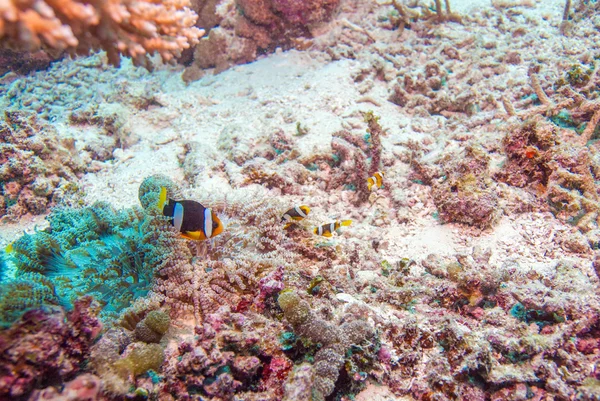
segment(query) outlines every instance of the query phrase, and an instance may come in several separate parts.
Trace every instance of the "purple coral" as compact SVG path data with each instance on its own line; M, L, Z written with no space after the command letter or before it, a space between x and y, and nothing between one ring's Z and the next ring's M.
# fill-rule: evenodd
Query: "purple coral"
M0 353L3 361L0 365L0 398L9 397L14 400L25 398L34 388L46 385L55 379L63 380L80 371L82 362L89 356L90 346L103 328L97 317L91 297L85 297L75 302L73 310L65 315L62 309L53 308L32 310L24 314L22 318L11 327L0 334Z
M262 311L265 307L265 300L275 294L278 294L285 286L283 280L283 276L284 270L282 265L275 270L271 272L266 276L264 277L258 282L259 294L255 297L254 302L258 310Z

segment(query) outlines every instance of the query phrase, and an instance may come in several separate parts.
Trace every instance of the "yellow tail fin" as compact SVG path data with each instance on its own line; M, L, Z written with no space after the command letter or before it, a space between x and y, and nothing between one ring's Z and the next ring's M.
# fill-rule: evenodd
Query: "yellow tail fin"
M352 222L352 220L342 220L340 223L341 226L350 226Z
M162 212L165 204L166 204L167 200L167 190L165 187L161 187L161 189L158 202L157 207L160 212Z

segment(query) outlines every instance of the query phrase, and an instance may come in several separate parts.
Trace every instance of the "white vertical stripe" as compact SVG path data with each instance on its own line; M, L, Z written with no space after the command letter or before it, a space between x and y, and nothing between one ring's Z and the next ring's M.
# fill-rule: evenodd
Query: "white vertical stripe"
M184 212L183 207L180 203L176 203L175 205L174 212L174 222L173 224L178 233L181 229L183 221L183 216Z
M306 218L307 217L305 213L304 213L300 207L296 206L294 209L297 213L299 215L303 218Z
M323 233L323 226L319 226L318 229L318 235L322 235Z
M333 233L335 230L335 222L331 222L333 223L330 223L330 228L329 228L331 233Z
M211 238L212 234L212 216L211 209L206 208L204 212L204 233L207 238Z

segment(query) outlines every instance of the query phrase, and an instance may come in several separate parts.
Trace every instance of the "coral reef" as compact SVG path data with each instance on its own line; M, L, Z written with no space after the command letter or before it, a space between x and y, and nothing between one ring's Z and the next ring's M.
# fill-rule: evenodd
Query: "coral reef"
M66 202L75 197L79 187L73 182L87 170L81 159L75 155L74 139L61 138L53 127L31 113L5 111L0 122L0 138L2 142L0 149L0 181L2 185L2 201L0 207L0 216L5 220L15 220L27 213L38 215L46 213L48 208L60 203L62 197Z
M303 300L293 290L283 290L278 297L278 303L282 310L286 319L292 326L296 334L316 344L320 344L320 348L314 356L313 379L311 386L314 400L323 400L333 392L341 369L345 362L346 355L351 354L349 348L356 347L366 354L365 350L361 349L360 345L366 342L370 343L374 341L374 332L367 322L360 320L352 320L344 322L339 327L318 317L311 309L307 301ZM358 374L360 379L360 372L353 372ZM363 355L363 359L369 356Z
M130 61L125 60L119 70L108 66L104 56L94 55L89 57L76 60L65 59L54 63L46 70L10 80L7 76L4 85L0 86L0 104L7 110L18 112L35 112L37 116L50 121L68 121L76 125L88 124L102 128L106 120L112 118L113 114L123 113L126 105L132 105L139 109L143 110L156 103L155 98L166 76L159 74L151 75L146 69L132 67ZM90 130L86 130L87 137L93 134ZM108 128L106 134L110 136L110 128Z
M86 207L54 209L47 220L50 227L27 232L0 255L0 320L9 327L0 332L0 398L134 400L371 400L377 397L419 400L600 399L598 365L600 337L600 230L598 226L599 81L594 56L598 35L597 2L582 2L553 16L547 2L494 0L493 6L458 16L448 1L353 1L321 1L198 1L194 6L211 32L202 51L218 52L205 60L219 70L275 46L309 48L307 53L292 51L185 86L167 65L152 74L125 66L120 77L98 55L69 63L65 60L28 78L6 77L2 103L11 114L17 107L38 113L51 124L88 137L74 148L92 168L109 167L81 180L101 202ZM208 241L183 240L156 206L162 187L171 199L193 199L212 209L225 226L222 234ZM313 228L342 218L354 221L342 235L314 236ZM138 193L140 205L117 211L110 203L130 203L142 175L165 170L171 177L156 175L142 181ZM297 204L311 207L310 215L288 227L282 216ZM132 159L111 163L113 153L129 147ZM122 183L123 187L106 194L95 181ZM367 179L378 171L385 172L383 184L369 187ZM97 299L96 308L78 300L84 293ZM336 13L337 21L320 25Z
M34 6L10 0L3 3L0 12L0 45L34 49L43 46L56 49L68 49L78 53L86 53L93 49L105 49L111 63L119 66L121 54L130 57L138 64L147 63L146 54L159 54L165 62L180 55L182 50L196 44L203 31L193 26L198 16L187 7L190 3L186 1L169 1L158 3L150 1L134 0L105 3L85 3L78 1L59 2L40 2Z
M401 301L416 304L429 304L418 307L418 321L414 316L406 315L383 330L382 347L379 353L380 361L389 367L382 372L384 380L396 394L410 394L417 399L483 397L488 393L494 399L500 399L523 383L542 396L556 395L565 399L587 391L582 384L585 379L594 376L593 369L583 367L588 359L585 339L596 324L593 310L599 307L597 295L587 298L581 295L592 290L581 267L561 260L544 276L532 274L515 276L516 266L496 266L490 263L491 250L473 250L472 252L444 260L432 255L422 263L431 276L420 279L410 278L411 296ZM380 301L389 302L399 290L380 282L376 296ZM542 302L534 294L543 288L549 292ZM578 282L578 290L568 283Z
M0 366L0 398L17 400L27 399L27 394L35 388L46 386L57 380L65 380L81 370L82 365L89 355L91 345L100 333L102 326L96 316L97 305L94 305L91 296L75 301L72 311L66 314L61 310L56 308L31 310L10 328L0 332L0 353L3 357ZM96 385L96 392L100 389Z
M169 394L176 399L187 399L187 394L198 393L202 396L228 399L234 396L249 399L275 399L282 396L285 379L293 364L280 350L276 333L281 330L281 324L264 318L259 315L224 312L208 315L202 326L196 328L195 340L182 342L176 350L172 350L162 372L167 379L159 387L160 394Z
M432 188L431 195L439 213L440 221L447 223L454 222L482 228L490 227L497 218L499 214L498 194L489 174L488 168L489 158L482 149L467 147L464 154L461 158L443 159L440 163L441 167L436 177L423 177L423 181L431 183Z
M221 2L216 9L219 21L218 26L211 28L207 37L201 39L194 52L194 68L215 68L217 72L226 69L232 65L245 63L255 60L259 54L272 51L277 47L292 48L310 45L310 40L313 36L312 30L314 26L329 20L339 4L339 0L311 0L307 1L287 0L241 0L231 1Z

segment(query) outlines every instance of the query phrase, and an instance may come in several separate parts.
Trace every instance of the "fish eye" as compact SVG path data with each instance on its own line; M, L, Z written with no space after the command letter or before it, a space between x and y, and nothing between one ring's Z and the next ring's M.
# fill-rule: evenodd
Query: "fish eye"
M217 228L218 227L218 223L214 222L213 222L212 226L213 230Z

